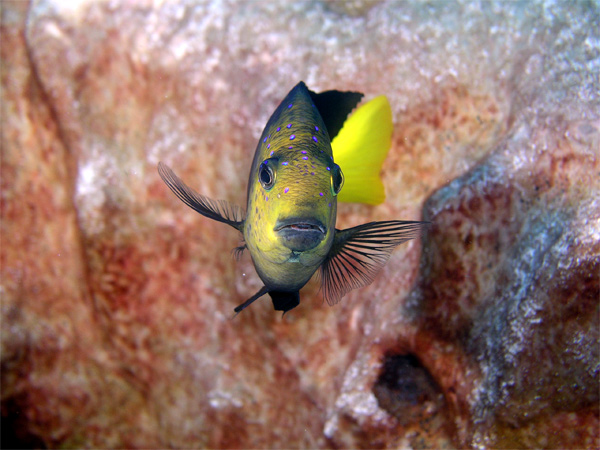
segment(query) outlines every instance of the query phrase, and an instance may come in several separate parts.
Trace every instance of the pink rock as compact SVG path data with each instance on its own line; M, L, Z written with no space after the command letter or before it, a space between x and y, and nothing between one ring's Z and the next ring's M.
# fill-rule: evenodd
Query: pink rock
M476 444L506 447L592 447L597 437L599 354L598 310L600 247L598 221L600 210L596 155L589 149L597 147L597 142L589 142L590 148L581 147L565 133L561 138L546 136L544 149L532 149L529 163L513 167L520 149L529 144L518 134L512 136L478 167L437 192L426 203L426 216L436 224L426 240L421 277L408 305L410 314L419 325L461 352L469 369L479 374L468 382L470 403L463 419L472 423L472 439ZM554 419L567 413L577 424L578 433L557 432L564 426ZM456 390L455 379L442 380L442 390Z
M325 447L598 447L600 201L596 5L433 3L288 3L63 2L48 0L30 3L5 1L2 6L2 58L1 273L2 447L212 447L217 448ZM162 159L203 194L243 205L250 161L261 129L281 98L302 78L316 92L334 88L388 96L393 109L396 134L383 173L388 198L382 206L340 205L339 227L377 220L429 218L435 224L422 241L401 246L372 285L352 292L333 309L322 303L316 282L303 290L301 305L283 319L261 300L231 321L234 308L260 287L248 256L236 263L229 253L240 241L233 230L199 216L176 200L159 179L155 166Z

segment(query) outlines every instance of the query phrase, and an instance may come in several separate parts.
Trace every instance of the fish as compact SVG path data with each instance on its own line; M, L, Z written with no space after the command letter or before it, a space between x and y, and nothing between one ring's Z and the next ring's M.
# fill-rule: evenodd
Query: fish
M185 204L205 217L231 226L242 234L243 244L233 250L238 258L247 248L263 287L233 310L237 314L266 294L270 295L275 310L286 313L300 304L300 291L318 270L323 296L329 305L337 304L349 291L370 284L397 246L422 234L430 222L390 220L370 222L347 229L336 229L338 198L346 202L381 203L385 196L379 173L390 146L392 129L391 110L385 96L381 96L362 106L348 118L363 97L363 93L332 90L319 93L311 92L301 80L286 96L269 119L258 142L250 169L245 213L242 208L222 200L213 200L200 194L186 184L162 161L158 163L158 173L170 190ZM344 197L345 178L349 193Z

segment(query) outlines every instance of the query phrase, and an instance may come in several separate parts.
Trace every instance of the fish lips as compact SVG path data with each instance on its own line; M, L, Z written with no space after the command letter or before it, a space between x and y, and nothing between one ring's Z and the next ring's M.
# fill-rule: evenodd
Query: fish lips
M282 241L282 244L291 250L297 252L303 252L317 247L324 239L326 235L326 228L322 222L313 218L289 218L282 220L278 220L274 229L275 232Z

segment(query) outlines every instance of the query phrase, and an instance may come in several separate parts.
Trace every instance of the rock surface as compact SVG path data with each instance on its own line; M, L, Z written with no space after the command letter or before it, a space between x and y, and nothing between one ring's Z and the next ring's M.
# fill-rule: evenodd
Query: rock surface
M46 0L1 2L2 56L1 277L2 447L203 447L222 448L311 447L417 448L492 447L594 448L599 447L600 133L598 4L592 3L492 3L298 2L66 2ZM335 88L388 96L393 110L396 133L383 173L388 198L382 206L339 205L339 228L374 220L427 218L435 224L425 238L400 247L371 286L352 292L333 309L322 303L316 282L303 289L301 306L282 318L263 299L232 320L232 310L261 286L247 255L236 263L230 253L240 240L233 230L201 217L176 200L159 179L155 167L161 159L205 195L243 205L250 161L261 129L281 98L300 79L317 91Z

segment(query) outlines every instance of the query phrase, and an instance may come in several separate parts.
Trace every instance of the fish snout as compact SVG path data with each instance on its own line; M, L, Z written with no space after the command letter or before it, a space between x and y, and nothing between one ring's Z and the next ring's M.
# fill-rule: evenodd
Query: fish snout
M275 232L281 240L283 245L293 251L302 252L315 248L323 241L326 235L326 228L321 221L311 218L291 218L283 220L278 220L274 229Z

